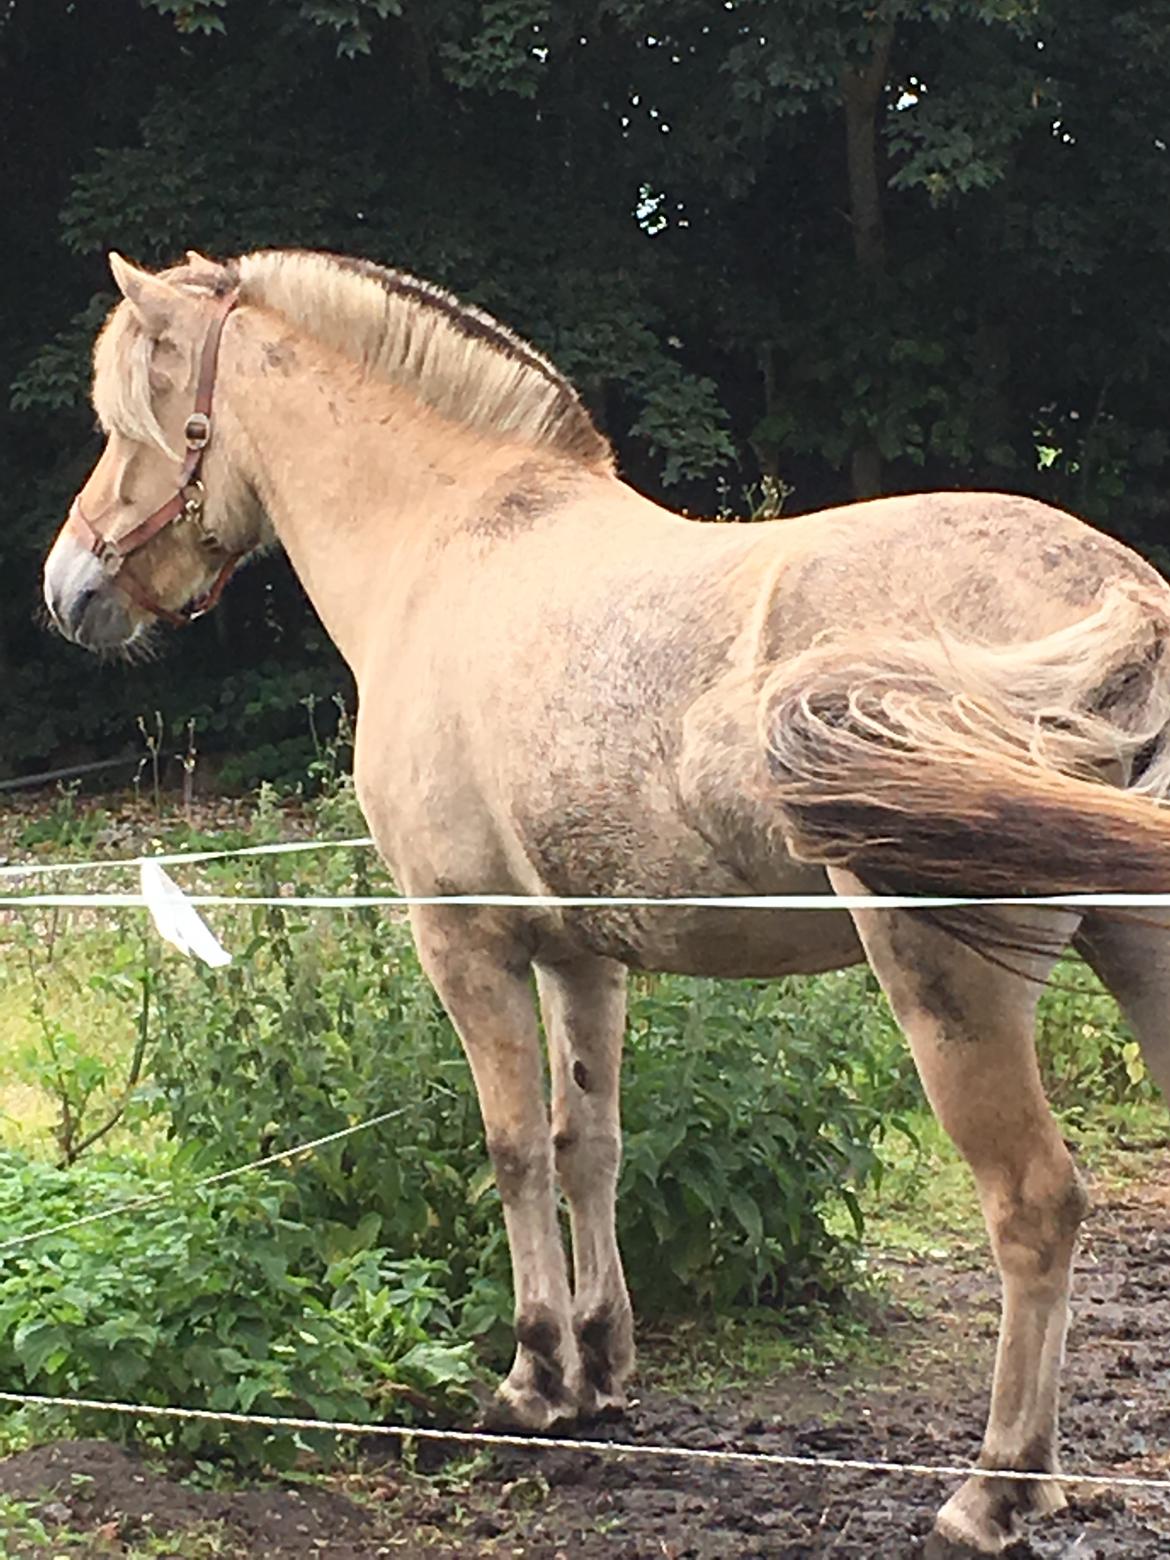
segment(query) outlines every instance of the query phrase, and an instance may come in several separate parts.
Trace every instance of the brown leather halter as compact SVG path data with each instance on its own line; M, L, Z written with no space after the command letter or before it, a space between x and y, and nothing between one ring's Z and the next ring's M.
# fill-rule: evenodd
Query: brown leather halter
M211 610L217 603L231 575L245 552L230 552L208 591L177 612L154 600L126 564L126 560L172 522L181 518L200 526L204 539L217 547L216 539L202 528L204 490L200 475L203 459L211 437L211 411L221 335L227 318L239 299L238 288L219 299L215 316L210 324L202 348L194 410L186 421L184 433L186 449L175 494L128 532L116 538L102 537L81 510L80 495L75 499L64 527L97 557L108 577L139 607L176 626L184 626Z

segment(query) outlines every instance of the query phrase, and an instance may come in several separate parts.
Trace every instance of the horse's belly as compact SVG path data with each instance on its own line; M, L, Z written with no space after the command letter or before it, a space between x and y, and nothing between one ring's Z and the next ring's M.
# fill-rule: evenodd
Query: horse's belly
M642 970L730 978L768 978L840 968L863 961L864 955L849 914L843 910L776 910L667 906L650 908L614 906L572 912L566 916L561 933L566 942Z

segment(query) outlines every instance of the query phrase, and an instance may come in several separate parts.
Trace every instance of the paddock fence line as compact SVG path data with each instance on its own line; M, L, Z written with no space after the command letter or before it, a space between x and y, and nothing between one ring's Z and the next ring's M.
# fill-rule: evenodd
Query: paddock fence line
M1022 907L1080 909L1103 908L1125 909L1170 908L1170 893L1105 892L1058 895L943 896L800 894L708 896L582 895L531 895L512 893L474 893L450 895L252 895L204 894L182 891L191 905L359 910L368 908L461 906L489 908L716 908L782 910L938 909L992 907ZM81 861L6 863L0 866L0 881L67 873L87 874L141 869L151 865L164 868L240 858L269 857L327 850L374 848L376 841L369 836L277 842L218 850L163 853ZM17 893L0 893L0 908L150 908L148 897L140 893Z
M1170 1494L1170 1478L1113 1474L994 1469L956 1464L938 1464L546 1436L266 1415L65 1396L0 1392L0 1402L16 1407L67 1410L294 1431L514 1449L713 1463L739 1467L786 1468L939 1479L976 1477ZM1039 896L783 895L696 896L464 894L460 895L236 895L183 893L190 905L352 910L391 907L572 908L662 908L844 911L1001 907L1142 909L1170 907L1170 894L1099 893ZM88 873L184 865L239 858L296 854L315 850L371 848L375 841L367 836L348 839L283 842L221 850L169 853L108 860L0 865L0 880L17 880L59 873ZM176 1195L288 1160L400 1116L415 1107L402 1107L248 1163L0 1242L0 1253L97 1221L163 1203ZM140 893L0 893L0 908L153 908L149 896Z
M646 1443L424 1427L401 1424L378 1424L164 1406L75 1397L0 1392L0 1402L14 1406L106 1412L122 1416L151 1417L272 1429L458 1444L524 1450L553 1450L600 1455L695 1461L745 1467L772 1467L951 1479L973 1477L1099 1488L1125 1489L1170 1495L1170 1479L1146 1476L1002 1469L963 1465L938 1464L772 1452L756 1452L719 1448L700 1448Z
M0 779L0 794L44 785L57 781L67 780L119 768L129 768L146 762L146 755L135 753L78 765Z

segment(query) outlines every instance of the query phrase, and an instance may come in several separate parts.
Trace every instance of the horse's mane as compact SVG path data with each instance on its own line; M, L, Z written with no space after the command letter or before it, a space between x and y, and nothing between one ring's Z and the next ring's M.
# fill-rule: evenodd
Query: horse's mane
M540 353L486 313L413 276L363 260L310 251L268 250L245 255L227 264L219 285L239 284L241 301L270 309L313 338L357 364L369 377L409 388L428 405L450 420L554 450L592 466L611 467L612 451L567 379ZM95 363L95 401L103 421L156 444L163 441L150 404L147 354L132 339L137 333L130 310L117 310L99 341ZM209 286L208 272L180 266L162 275L177 285Z

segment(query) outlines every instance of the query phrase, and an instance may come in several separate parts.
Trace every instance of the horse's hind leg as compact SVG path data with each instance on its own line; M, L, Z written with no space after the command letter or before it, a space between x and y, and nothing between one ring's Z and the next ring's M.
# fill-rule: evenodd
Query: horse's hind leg
M1170 918L1157 925L1147 924L1145 911L1141 923L1097 912L1087 915L1073 943L1114 996L1128 1020L1141 1047L1146 1067L1166 1098L1170 1102ZM1153 912L1148 914L1165 918L1165 912Z
M473 1073L506 1224L513 1269L517 1350L514 1366L499 1388L491 1422L539 1431L578 1413L583 1391L579 1350L572 1323L568 1278L555 1203L551 1134L544 1100L540 1040L526 954L487 917L476 916L472 911L430 908L413 913L412 924L421 961L459 1033Z
M1035 979L1024 979L979 957L942 932L903 912L861 911L854 916L871 963L910 1042L931 1106L973 1171L1002 1282L1001 1322L989 1415L979 1462L983 1467L1055 1472L1057 1467L1058 1395L1075 1235L1088 1206L1073 1164L1043 1094L1034 1051L1034 1007L1049 959L1028 961ZM1016 1515L1058 1509L1064 1500L1058 1485L972 1476L941 1508L928 1554L997 1554L1013 1540ZM864 892L847 873L833 872L834 886L841 892ZM1071 932L1073 925L1047 921L1046 936Z
M626 973L623 967L606 959L587 958L568 964L537 968L537 983L548 1040L552 1077L552 1124L556 1169L569 1207L574 1267L573 1317L585 1375L584 1411L615 1409L624 1405L623 1385L632 1370L634 1357L632 1313L616 1239L615 1204L620 1158L619 1076L626 1011Z

